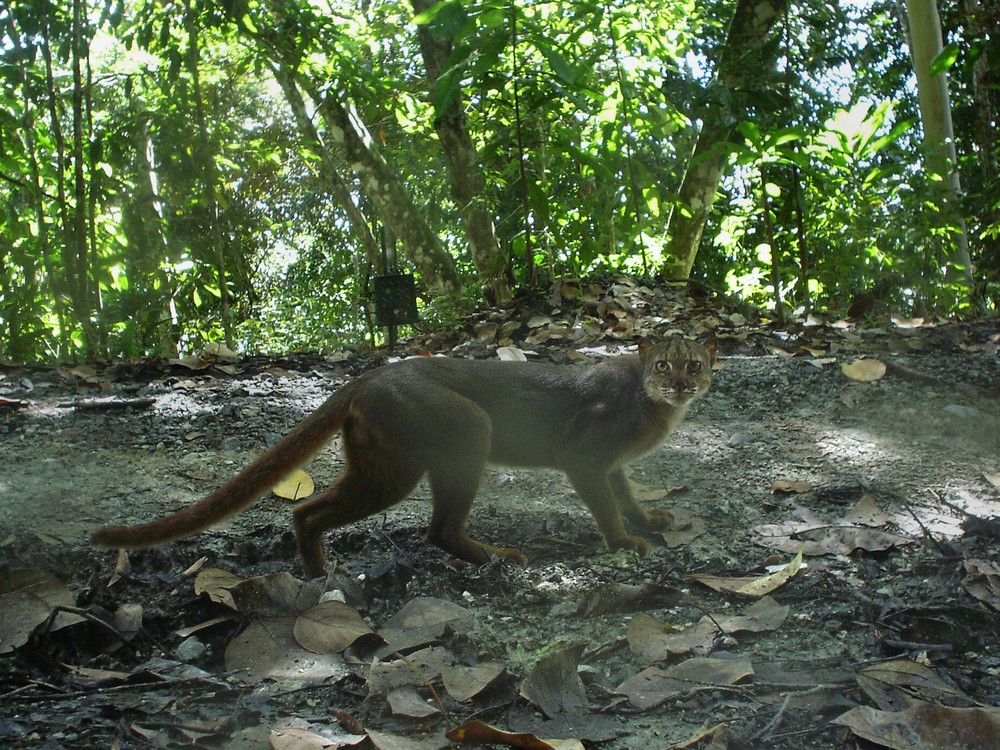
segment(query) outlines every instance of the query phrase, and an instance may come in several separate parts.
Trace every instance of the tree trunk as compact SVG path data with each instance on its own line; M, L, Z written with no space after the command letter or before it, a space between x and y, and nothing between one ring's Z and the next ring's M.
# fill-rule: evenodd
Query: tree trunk
M917 81L918 99L924 138L927 171L940 177L940 197L941 217L953 230L952 238L953 249L947 259L946 280L971 288L973 283L968 240L964 220L959 211L961 188L958 170L947 78L945 72L932 76L930 68L932 62L942 50L942 33L935 0L906 0L907 15L909 20L911 56Z
M88 175L86 169L85 144L90 143L90 134L86 127L84 114L85 104L85 85L83 75L83 62L88 54L88 42L86 35L83 0L72 0L71 55L72 94L71 98L72 144L72 179L73 197L69 223L64 227L67 239L66 252L72 260L72 274L69 281L74 305L74 314L83 332L88 357L100 354L100 336L95 320L98 315L96 294L92 293L90 240L87 218Z
M296 39L279 34L275 30L283 27L284 15L288 10L274 5L266 6L270 17L256 24L247 24L244 19L247 14L242 4L236 2L230 12L244 33L255 41L266 56L314 102L329 131L328 143L333 142L340 149L360 183L361 189L371 200L383 221L402 243L404 251L431 291L438 294L455 294L463 289L453 260L429 226L402 183L376 147L370 133L351 103L346 91L337 89L320 92L318 84L299 70L301 58Z
M667 229L669 238L660 275L667 280L687 279L693 267L706 222L728 159L728 152L724 147L744 109L739 92L752 86L755 78L771 61L761 59L760 54L772 28L784 11L786 0L738 0L719 62L716 83L720 91L701 117L703 123L679 191L678 203L671 212Z
M434 127L440 142L448 171L452 195L459 208L475 267L484 286L484 296L489 304L508 302L512 296L509 260L497 241L493 215L485 199L485 180L476 149L468 130L461 95L456 92L445 111L435 118ZM442 37L431 23L418 26L418 37L431 91L439 82L453 48L451 40ZM435 5L437 0L412 0L413 11L420 13Z
M22 269L16 287L10 287L13 274L4 272L3 299L18 301L4 306L8 343L7 354L13 362L26 362L36 358L37 352L31 338L35 332L39 315L39 270L43 277L48 276L49 290L60 327L66 326L67 316L64 306L64 295L58 293L60 275L55 271L49 240L50 219L47 214L46 195L39 160L39 153L35 133L40 124L29 84L31 77L27 60L23 55L18 61L18 81L21 97L21 127L24 157L27 171L24 182L19 185L25 196L25 206L30 208L37 230L36 242L19 247L11 247L10 258ZM13 14L9 13L5 19L11 38L16 39L20 33ZM21 219L25 220L30 213L26 210L21 213ZM37 265L41 258L41 270Z
M377 149L367 128L344 93L331 92L323 98L310 91L319 106L319 111L336 142L344 149L346 157L361 184L362 189L375 205L382 219L401 242L407 255L432 291L443 294L455 294L462 288L453 260L429 226L400 181Z
M231 350L234 346L234 333L229 288L229 276L227 272L225 244L218 192L219 179L215 160L216 146L213 135L209 130L200 75L200 55L197 20L194 0L187 0L185 22L188 39L187 59L188 71L191 77L192 93L194 101L196 125L199 133L199 141L193 153L196 157L203 174L211 233L211 241L220 295L221 317L227 347Z
M134 186L122 209L122 227L129 244L129 250L125 258L132 305L125 310L133 330L135 353L152 348L158 355L177 357L177 344L172 331L171 291L161 264L169 255L163 229L162 207L159 199L148 113L136 112L134 116Z
M368 222L355 201L348 187L341 177L337 166L328 147L323 140L309 116L302 94L289 70L279 63L271 63L271 71L280 86L291 109L306 146L319 161L318 180L344 208L351 227L361 243L371 268L379 268L381 261L378 245Z

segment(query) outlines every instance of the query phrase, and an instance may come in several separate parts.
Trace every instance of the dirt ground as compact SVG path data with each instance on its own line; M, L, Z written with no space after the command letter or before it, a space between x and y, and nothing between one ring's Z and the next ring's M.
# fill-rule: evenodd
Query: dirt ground
M992 563L1000 550L1000 372L995 323L858 326L749 326L741 315L707 307L668 316L645 307L639 328L716 336L721 351L712 389L665 445L635 463L630 477L648 504L676 510L680 528L652 540L649 557L607 552L589 515L559 473L496 467L485 476L469 527L474 537L523 549L530 561L525 569L497 562L480 569L455 561L422 539L430 504L426 485L392 511L327 535L327 557L339 570L326 584L380 634L320 657L270 630L265 643L254 628L295 621L306 605L276 612L225 601L202 575L215 569L285 587L302 571L294 549L288 501L271 496L224 526L180 542L127 555L90 548L87 534L100 524L145 521L190 503L227 480L347 378L377 363L375 356L259 358L229 364L148 362L71 368L0 367L0 621L0 746L15 748L298 747L450 748L444 732L473 718L512 732L566 740L557 748L839 748L897 746L840 719L852 709L901 710L919 704L996 710L1000 705L1000 578ZM598 333L575 341L556 327L569 307L503 316L522 324L513 341L556 361L567 361L570 349L611 357L636 343ZM805 566L763 598L713 589L696 576L763 578L801 551ZM438 629L395 642L402 607L443 607L454 604ZM69 607L50 628L25 619L24 580L45 582L47 609L56 600ZM496 356L482 318L446 342L463 355ZM335 442L308 468L318 487L327 486L341 465ZM865 382L841 369L861 356L887 365L884 376ZM769 615L748 615L758 626L725 624L766 598ZM455 674L490 673L474 692L454 687ZM410 656L398 682L381 683L399 653ZM1000 747L996 733L987 739L964 746ZM108 406L108 399L145 400L128 407ZM672 672L708 665L726 673Z

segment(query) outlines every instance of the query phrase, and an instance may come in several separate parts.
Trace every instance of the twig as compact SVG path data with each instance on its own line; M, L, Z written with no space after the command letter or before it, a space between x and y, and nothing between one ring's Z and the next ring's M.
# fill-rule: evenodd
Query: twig
M41 634L45 636L50 636L55 620L60 613L72 614L80 617L106 629L124 645L129 645L129 640L111 624L103 620L86 610L80 608L63 605L56 605L42 627Z
M806 696L839 687L834 684L820 684L803 691L793 691L786 693L783 702L776 714L768 724L760 730L752 735L751 740L757 740L759 739L767 741L772 739L775 731L781 723L784 715L793 697Z
M121 399L115 399L90 400L71 403L63 403L57 404L57 408L70 409L74 409L78 411L109 411L131 409L146 409L152 407L157 401L153 398Z
M946 548L944 544L934 536L914 511L909 503L904 499L902 502L907 511L913 518L921 529L927 539L931 541L943 557L947 557L951 555L951 551Z
M751 738L753 739L762 739L766 740L770 739L774 732L780 724L791 700L793 694L789 693L785 697L779 709L770 722Z
M430 681L422 671L407 657L396 651L392 655L401 660L418 676L430 692L432 697L438 706L445 720L445 724L449 727L454 727L449 714L440 696Z
M203 691L205 683L218 682L216 675L173 679L164 677L159 681L140 682L100 687L95 687L69 692L62 692L55 695L31 695L21 696L21 702L30 702L35 703L68 700L100 694L124 693L131 691L147 691L165 689L181 689L187 686L193 687L197 686Z
M926 651L930 652L941 651L950 652L954 650L954 644L936 644L920 643L901 640L888 638L883 638L882 643L893 648L910 651Z

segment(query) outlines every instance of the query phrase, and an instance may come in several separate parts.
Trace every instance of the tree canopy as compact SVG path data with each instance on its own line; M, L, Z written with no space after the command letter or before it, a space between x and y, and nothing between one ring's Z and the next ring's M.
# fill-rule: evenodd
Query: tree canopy
M845 311L857 294L875 294L901 312L948 314L995 310L1000 296L1000 187L997 169L998 22L995 9L942 1L940 44L929 63L911 52L909 21L896 2L865 0L837 4L775 0L576 0L569 2L468 1L213 0L7 0L0 13L0 359L26 361L163 354L217 340L247 351L332 348L368 336L371 278L385 271L386 255L417 276L428 316L462 299L504 303L518 286L537 287L559 277L619 271L673 280L698 279L780 316L796 309ZM923 74L949 85L954 149L943 162L917 102ZM941 192L957 167L962 192Z

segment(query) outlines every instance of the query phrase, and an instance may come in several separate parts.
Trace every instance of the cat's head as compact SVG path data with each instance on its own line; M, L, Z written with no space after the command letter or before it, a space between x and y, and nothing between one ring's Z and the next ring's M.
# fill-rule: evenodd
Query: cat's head
M643 365L644 386L651 399L677 407L686 406L709 390L712 370L716 356L716 345L714 341L703 344L680 337L674 337L658 343L646 338L639 342L639 355Z

